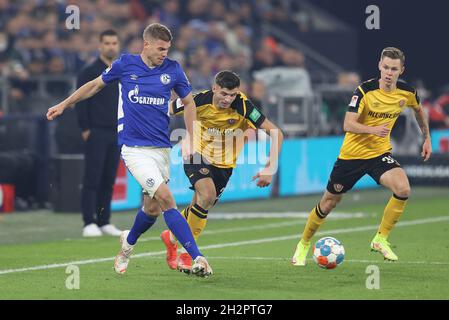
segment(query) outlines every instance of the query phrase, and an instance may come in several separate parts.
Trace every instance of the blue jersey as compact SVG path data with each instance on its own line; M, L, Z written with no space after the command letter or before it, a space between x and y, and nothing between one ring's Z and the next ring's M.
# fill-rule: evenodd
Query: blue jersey
M153 68L148 67L143 61L140 55L123 54L120 58L114 61L111 67L105 70L102 75L102 79L106 84L119 79L118 131L119 145L138 146L171 147L169 136L169 111L168 106L172 88L181 99L188 95L192 90L189 81L178 62L166 58L162 64Z

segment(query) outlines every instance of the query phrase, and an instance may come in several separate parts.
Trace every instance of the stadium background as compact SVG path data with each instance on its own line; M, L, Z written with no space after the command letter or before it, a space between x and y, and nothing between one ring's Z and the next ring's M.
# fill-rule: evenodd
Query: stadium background
M437 104L448 92L445 73L435 71L445 69L449 48L445 42L437 43L424 35L436 32L441 10L434 6L426 6L420 10L394 2L377 2L380 13L380 30L368 30L365 26L367 3L354 1L245 1L211 1L203 0L181 1L4 1L0 2L1 18L1 44L0 63L2 67L0 111L2 182L15 185L15 209L22 210L57 207L57 211L73 211L77 209L83 146L74 112L68 112L54 124L47 124L43 117L46 109L73 91L77 72L97 55L98 35L102 30L113 28L119 32L124 52L138 53L141 45L141 31L150 22L159 21L171 27L175 36L170 56L182 62L196 92L209 87L214 74L220 69L233 69L243 78L242 89L282 128L289 138L298 140L296 144L292 140L285 145L279 178L271 189L259 191L249 179L259 166L242 167L236 173L223 200L321 192L338 149L341 139L316 138L331 135L342 135L342 119L347 101L355 87L361 80L377 76L376 61L382 48L389 45L401 46L407 57L405 79L418 87L422 102L432 111L442 109L444 120L437 111L435 123L431 123L431 129L448 128L448 105ZM393 136L397 142L396 155L417 155L420 144L418 130L410 114L405 114L399 120ZM113 209L136 208L140 200L138 185L121 167ZM186 203L191 195L180 165L174 165L172 170L175 193L179 203ZM68 30L65 25L68 14L65 9L72 3L80 8L80 30ZM433 141L436 148L447 148L447 132ZM290 179L282 179L282 167L289 168L284 172L296 172L295 187ZM323 155L315 152L312 145L315 141L330 153ZM182 119L173 119L172 128L182 127ZM373 186L367 179L360 186ZM301 161L288 161L300 155ZM297 154L299 142L302 151Z
M257 189L250 178L261 165L242 164L235 172L216 212L230 213L227 217L244 212L287 213L309 211L323 190L343 137L342 120L354 88L362 81L378 75L377 64L380 51L387 46L397 46L405 51L406 69L403 79L415 86L429 115L435 154L429 164L423 165L419 153L422 141L413 114L406 112L399 118L392 135L395 153L409 175L418 203L411 211L415 217L425 216L428 204L435 203L434 213L447 215L449 173L449 82L447 78L449 43L432 35L444 34L440 23L445 19L442 1L428 1L425 6L405 5L403 1L258 0L236 1L187 0L73 1L16 1L0 0L0 157L1 211L14 214L3 215L0 211L0 243L11 245L2 248L4 256L16 257L14 243L30 244L22 254L33 256L32 251L42 244L80 238L81 219L79 215L65 215L58 212L79 213L79 194L82 172L82 142L74 110L68 110L59 120L49 123L44 117L46 110L73 91L77 72L97 55L98 34L109 27L118 31L124 52L140 52L142 30L150 22L160 22L169 26L175 34L170 56L182 63L195 91L209 87L214 74L220 69L233 69L243 78L242 89L286 134L279 172L271 188ZM123 228L129 226L141 196L139 187L122 166L116 182L113 221ZM381 213L388 195L367 178L358 183L357 189L370 189L350 195L341 210ZM173 165L171 187L179 204L189 202L188 182L180 165ZM366 7L374 4L380 8L380 30L369 30L365 27ZM79 6L81 22L79 30L68 30L65 26L67 5ZM267 137L255 134L242 154L259 146ZM14 268L44 263L38 259L30 265L18 257L4 266ZM109 252L115 246L104 240L99 245ZM171 128L182 127L182 119L173 118ZM215 225L230 228L230 224L224 220ZM429 226L423 232L437 235L436 231ZM46 293L32 297L62 297ZM260 221L238 222L243 227ZM95 253L79 249L74 249L89 256ZM244 293L227 297L251 297ZM297 234L301 226L292 222ZM18 291L16 298L27 297ZM442 290L428 294L439 296ZM250 199L270 199L263 202ZM172 154L179 152L176 145ZM286 294L284 298L298 297ZM160 250L155 244L151 249Z

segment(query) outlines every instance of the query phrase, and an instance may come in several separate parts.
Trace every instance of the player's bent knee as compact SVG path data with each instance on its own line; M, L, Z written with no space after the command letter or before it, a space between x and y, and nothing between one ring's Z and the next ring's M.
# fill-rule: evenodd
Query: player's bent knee
M144 210L145 215L152 218L157 218L161 214L161 210L160 209L158 210L147 210L149 211Z
M174 199L171 194L165 194L157 197L157 200L159 204L163 211L176 207L176 205Z
M215 190L209 190L205 192L199 192L197 196L196 203L206 210L208 210L212 207L214 206L216 199L216 194Z
M156 205L152 205L148 207L145 207L145 205L143 210L146 216L147 215L149 217L156 218L162 213L159 205L158 204Z
M214 196L210 195L205 196L207 197L199 197L197 201L197 202L200 206L206 210L208 210L213 207L214 204L216 199L215 194Z
M321 201L320 204L320 209L323 211L321 212L327 216L337 205L340 201L341 201L342 197L333 197L329 198L323 200L325 201Z
M163 211L176 207L176 204L174 199L169 189L165 185L161 185L161 186L157 191L154 196L154 200L155 199L162 210Z
M404 198L408 198L410 196L411 190L410 186L408 185L402 185L404 186L397 187L395 191L394 189L394 194L399 197Z
M326 217L336 206L336 202L327 201L322 205L320 207L324 215L325 213Z
M158 218L162 212L160 211L162 210L154 210L156 211L151 211L148 213L146 213L147 216L153 218Z

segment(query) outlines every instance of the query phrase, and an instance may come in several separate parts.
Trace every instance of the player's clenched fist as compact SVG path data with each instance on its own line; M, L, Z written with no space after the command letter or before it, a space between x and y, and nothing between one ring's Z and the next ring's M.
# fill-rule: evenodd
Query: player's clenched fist
M46 116L48 120L53 120L57 117L62 114L65 108L64 105L63 105L60 103L48 109Z
M390 130L389 125L390 124L386 123L381 125L374 127L373 126L372 133L373 134L380 137L385 137L389 134Z

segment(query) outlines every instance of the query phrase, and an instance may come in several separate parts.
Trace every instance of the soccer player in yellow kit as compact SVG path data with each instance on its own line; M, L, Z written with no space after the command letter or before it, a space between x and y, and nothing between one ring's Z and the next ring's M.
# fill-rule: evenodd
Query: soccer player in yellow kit
M189 161L185 161L184 170L195 192L191 204L182 211L191 229L195 239L202 233L206 225L208 212L215 204L223 192L230 178L235 167L238 156L244 145L246 138L247 129L262 129L271 137L272 141L270 147L269 161L261 171L253 177L259 187L267 187L272 181L273 176L276 172L278 158L281 148L283 137L281 130L268 119L240 90L240 80L237 74L231 71L225 70L219 72L215 77L212 89L201 92L194 96L197 113L197 121L194 127L193 147L195 152ZM161 237L167 249L166 261L170 268L189 273L192 265L192 258L184 251L177 257L177 242L168 229L162 232ZM170 104L171 113L177 115L182 114L184 107L178 98Z
M304 266L306 262L306 257L310 247L310 241L327 216L341 200L344 194L352 188L356 182L366 174L370 175L376 182L391 190L393 194L384 210L383 218L377 232L370 245L372 250L381 253L386 260L393 261L399 260L397 256L392 250L390 244L387 240L391 231L403 212L410 193L410 185L405 172L391 154L390 132L403 109L411 106L424 138L421 155L426 162L429 158L432 151L429 129L426 115L421 105L415 89L403 82L398 82L398 78L404 71L405 56L401 50L389 46L382 51L378 66L380 71L380 79L372 79L361 84L355 91L350 102L344 121L344 130L346 134L337 160L334 165L326 190L318 205L310 213L300 241L292 258L291 263L296 266Z

